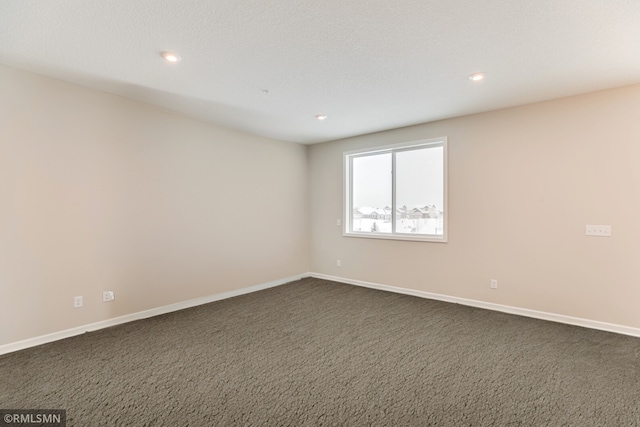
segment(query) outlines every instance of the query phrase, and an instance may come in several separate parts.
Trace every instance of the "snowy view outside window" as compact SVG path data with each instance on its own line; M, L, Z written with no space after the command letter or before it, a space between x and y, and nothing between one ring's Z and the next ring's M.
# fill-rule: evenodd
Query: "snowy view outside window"
M412 240L432 240L443 241L445 236L445 182L446 138L421 142L365 152L345 153L346 207L346 234L363 235L370 237L401 238L408 237Z

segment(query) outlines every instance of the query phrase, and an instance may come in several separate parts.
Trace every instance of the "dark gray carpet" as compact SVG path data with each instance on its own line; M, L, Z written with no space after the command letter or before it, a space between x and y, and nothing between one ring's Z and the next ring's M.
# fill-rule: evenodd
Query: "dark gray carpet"
M0 408L66 408L69 426L502 426L640 426L640 339L314 279L306 279L287 285L141 321L133 322L0 357Z

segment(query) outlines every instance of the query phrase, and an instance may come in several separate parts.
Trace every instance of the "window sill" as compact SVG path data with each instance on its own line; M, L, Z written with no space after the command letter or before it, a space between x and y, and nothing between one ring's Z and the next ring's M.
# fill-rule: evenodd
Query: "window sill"
M396 234L374 233L343 232L343 237L367 238L370 239L395 240L408 241L427 242L436 243L446 243L448 242L447 238L443 236L431 235L418 236L412 235Z

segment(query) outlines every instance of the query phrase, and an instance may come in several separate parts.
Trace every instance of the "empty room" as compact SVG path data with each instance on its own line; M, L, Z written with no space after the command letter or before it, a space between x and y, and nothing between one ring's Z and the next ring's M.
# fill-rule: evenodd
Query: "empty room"
M168 0L3 0L0 4L0 426L616 426L640 426L640 2L633 0L448 1Z

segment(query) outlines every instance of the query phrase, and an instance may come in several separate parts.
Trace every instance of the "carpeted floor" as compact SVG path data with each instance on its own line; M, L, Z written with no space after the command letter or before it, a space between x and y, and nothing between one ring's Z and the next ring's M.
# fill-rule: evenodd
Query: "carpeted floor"
M153 318L114 327L0 357L0 409L41 408L67 410L67 425L81 427L112 426L482 426L640 426L640 339L314 279L306 279L283 286Z

